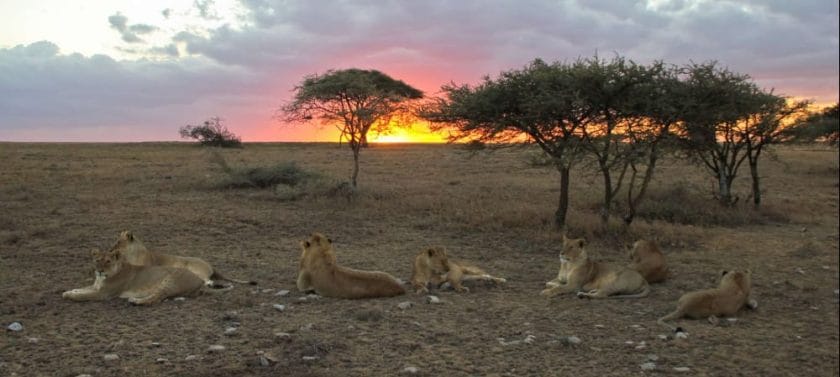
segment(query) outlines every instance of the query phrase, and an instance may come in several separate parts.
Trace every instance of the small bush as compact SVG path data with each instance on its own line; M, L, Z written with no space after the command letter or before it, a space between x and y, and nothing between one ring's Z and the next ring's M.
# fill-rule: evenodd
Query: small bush
M203 122L203 125L188 125L180 128L179 132L182 138L197 140L202 146L213 146L227 148L241 148L242 146L240 138L231 132L222 124L222 120L218 117L213 117Z
M278 185L282 185L294 187L309 179L315 178L316 174L311 172L306 171L299 167L293 161L278 164L274 166L266 167L238 168L228 168L228 179L223 185L229 188L272 188Z

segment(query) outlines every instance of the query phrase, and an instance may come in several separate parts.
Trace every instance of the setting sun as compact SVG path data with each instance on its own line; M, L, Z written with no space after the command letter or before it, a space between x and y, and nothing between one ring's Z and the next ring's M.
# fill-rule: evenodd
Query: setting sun
M400 128L396 127L391 128L387 133L373 134L369 135L369 141L375 143L443 143L447 142L445 134L435 133L429 130L428 126L418 123L414 123L409 127Z

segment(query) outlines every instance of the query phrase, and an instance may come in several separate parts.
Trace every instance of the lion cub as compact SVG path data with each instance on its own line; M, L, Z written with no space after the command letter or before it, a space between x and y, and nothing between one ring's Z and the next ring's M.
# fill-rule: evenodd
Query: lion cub
M180 268L160 266L138 266L128 263L118 250L104 253L93 249L92 254L95 266L96 281L89 287L70 290L63 293L61 297L75 301L94 301L111 299L115 297L126 298L131 303L141 305L150 305L161 301L169 297L190 295L199 291L204 285L204 281L188 270Z
M576 292L578 297L585 298L640 298L649 295L649 285L642 275L635 271L628 268L615 266L591 260L584 248L585 243L583 239L568 239L564 238L563 249L561 253L561 260L566 260L567 268L564 282L555 278L540 294L544 296L551 297L561 294Z
M665 262L665 258L663 254L656 243L652 241L642 240L637 240L628 254L631 261L627 268L635 270L641 274L648 283L656 283L664 281L668 275L668 270Z
M470 265L463 261L452 260L448 258L446 251L443 247L433 247L420 252L415 256L412 270L411 281L416 293L429 293L428 285L431 284L436 287L445 282L449 282L454 289L459 292L469 292L468 288L463 286L462 282L468 280L487 280L497 283L505 283L507 279L495 277L490 275L480 268L475 266Z
M297 282L297 286L300 291L307 291L314 290L317 294L327 297L355 299L362 298L385 297L400 295L405 293L405 288L392 276L384 272L356 270L338 265L335 253L330 239L319 233L313 233L309 238L300 242L302 251Z
M118 251L124 256L127 262L135 265L152 266L163 266L183 268L187 269L202 279L208 287L216 287L214 280L223 280L243 284L249 284L253 285L257 282L233 279L224 276L207 262L199 258L178 256L149 251L144 245L139 238L129 231L123 231L119 235L115 244L111 247L111 252Z
M686 293L680 297L675 311L659 319L657 322L675 331L681 331L680 328L667 324L666 321L687 317L695 319L706 318L713 323L717 323L717 316L732 316L745 306L751 309L756 309L758 304L751 297L751 270L743 271L723 271L718 288L707 289Z

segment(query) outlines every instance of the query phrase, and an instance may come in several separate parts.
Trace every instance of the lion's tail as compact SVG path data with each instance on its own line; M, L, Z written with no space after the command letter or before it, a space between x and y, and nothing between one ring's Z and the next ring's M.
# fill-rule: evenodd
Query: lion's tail
M213 280L221 280L242 284L257 285L257 282L252 280L241 280L227 277L219 272L214 270L214 271L210 278Z
M662 317L657 320L657 323L668 328L672 331L677 332L681 332L682 328L673 325L666 322L675 319L682 317L682 312L678 309Z

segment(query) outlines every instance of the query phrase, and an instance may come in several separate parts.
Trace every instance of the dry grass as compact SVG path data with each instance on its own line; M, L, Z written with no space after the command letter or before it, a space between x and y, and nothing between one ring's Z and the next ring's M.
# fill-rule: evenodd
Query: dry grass
M393 375L412 364L428 375L550 375L582 370L581 375L637 375L646 354L658 354L662 370L684 365L701 375L819 375L838 374L838 304L833 291L838 285L838 158L836 150L779 149L777 160L762 161L766 205L757 212L746 204L732 210L717 207L710 195L711 180L698 168L673 160L663 161L639 217L628 230L616 222L602 229L596 211L601 181L597 175L573 172L569 233L588 237L593 255L612 262L624 262L623 243L643 236L660 241L677 278L655 288L652 297L636 301L585 302L570 298L545 300L535 293L556 274L556 253L561 236L551 222L557 201L558 172L533 162L534 149L472 150L442 145L378 145L362 151L359 191L350 196L338 184L351 175L351 151L332 144L252 144L219 152L230 167L268 167L295 160L295 170L327 178L312 184L275 185L273 189L219 189L219 183L231 177L205 150L178 143L108 144L0 144L0 286L0 325L21 320L27 330L0 338L0 374L39 375L61 374L129 375ZM411 256L426 245L445 245L455 256L477 262L491 273L510 279L502 288L476 286L469 295L439 292L446 305L427 305L415 295L379 300L347 301L324 299L304 303L246 287L181 303L165 302L153 308L135 308L120 302L77 304L61 300L59 292L91 282L87 252L92 247L107 247L123 229L132 229L151 249L206 258L232 276L256 279L263 288L294 290L299 239L316 230L335 240L340 263L356 268L381 269L407 280ZM718 269L753 266L760 311L744 314L734 326L712 327L701 321L684 323L692 333L687 344L659 341L655 318L670 310L681 292L713 285ZM535 345L501 346L496 338L521 339L528 333L537 336ZM234 310L241 328L236 338L221 335ZM254 363L257 351L268 352L281 360L267 368ZM565 347L556 340L574 334L585 341L580 348ZM746 175L735 182L735 192L746 198L750 182ZM209 343L227 345L224 355L205 355ZM626 340L646 340L649 348L639 351L625 345ZM113 351L121 355L119 363L105 363L100 356ZM278 341L273 332L291 332L291 340ZM402 312L395 304L408 300L416 305ZM270 304L286 303L287 312L277 313ZM187 354L200 354L200 362L184 362ZM318 355L318 361L301 361L301 355ZM168 363L154 363L157 357L168 357Z

